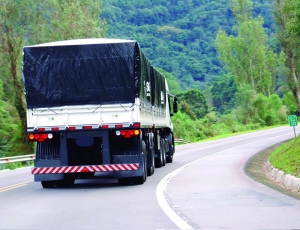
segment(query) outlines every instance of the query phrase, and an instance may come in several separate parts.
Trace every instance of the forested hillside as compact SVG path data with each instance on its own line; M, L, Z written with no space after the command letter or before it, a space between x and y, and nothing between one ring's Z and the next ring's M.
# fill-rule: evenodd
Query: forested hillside
M176 137L194 141L222 134L256 129L262 127L286 123L287 115L300 111L300 55L299 51L300 21L299 0L136 0L51 0L47 1L31 0L1 0L0 5L0 121L1 130L0 141L0 157L22 153L27 154L32 153L33 145L27 141L26 126L26 114L22 78L22 46L52 41L94 37L128 38L137 40L151 62L167 79L172 94L178 95L180 111L172 117ZM277 29L275 35L275 22Z
M171 73L178 78L181 84L181 88L185 90L193 88L204 89L207 82L213 82L220 76L227 72L223 65L218 59L214 44L218 30L223 29L229 34L234 34L232 28L237 22L230 8L230 1L226 0L104 0L101 17L107 21L107 37L114 37L132 39L136 39L140 44L147 56L155 66L159 67ZM272 8L273 0L253 0L253 17L260 15L264 18L264 27L268 35L272 36L274 29L274 22Z

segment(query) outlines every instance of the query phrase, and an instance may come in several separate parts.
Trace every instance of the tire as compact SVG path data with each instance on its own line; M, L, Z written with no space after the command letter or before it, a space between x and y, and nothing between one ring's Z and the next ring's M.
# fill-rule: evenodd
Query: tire
M145 181L146 183L148 171L147 164L146 146L146 145L144 141L142 143L143 160L144 160L143 170L143 174L142 176L126 178L118 178L118 183L121 185L128 185L132 183L138 185L143 184Z
M151 159L150 160L151 166L149 167L147 167L147 176L152 176L150 175L154 174L155 168L155 162L154 151L152 147L148 150L148 154L152 155L151 156L150 158L149 156L147 160Z
M163 156L165 156L164 147L164 143L162 138L161 137L160 144L160 149L158 155L159 153L159 157L160 158L156 159L155 166L157 168L162 168L160 167L164 166L164 161L165 157Z
M65 186L69 186L74 184L75 180L75 177L71 174L65 174L64 177L65 175L63 182Z
M142 176L134 177L133 179L133 183L139 185L144 184L142 183L146 182L147 178L147 157L145 153L146 151L146 145L143 145L144 161L144 171Z
M155 153L154 148L153 146L151 150L152 152L152 169L151 174L153 175L155 171Z
M41 184L43 188L52 188L56 185L56 181L41 181Z
M168 163L172 163L173 161L173 153L171 156L166 158L166 162Z
M118 178L118 181L119 185L123 185L121 186L127 185L131 183L131 179L130 181L131 178Z
M172 134L170 134L166 136L166 141L168 142L169 146L169 150L166 154L166 162L168 163L172 163L173 161L174 149L174 145L172 143Z
M161 143L162 153L162 166L165 166L166 164L166 159L165 144L165 140L163 139L161 139Z
M76 177L82 179L87 179L93 177L95 173L93 172L86 172L82 173L76 173Z
M157 159L155 159L155 167L157 168L161 168L162 166L163 161L162 156L162 152L160 148L160 152L157 154L159 154L159 158Z
M140 185L144 183L145 181L146 183L147 177L147 172L146 167L145 167L143 175L138 177L134 177L133 179L133 183L137 185Z

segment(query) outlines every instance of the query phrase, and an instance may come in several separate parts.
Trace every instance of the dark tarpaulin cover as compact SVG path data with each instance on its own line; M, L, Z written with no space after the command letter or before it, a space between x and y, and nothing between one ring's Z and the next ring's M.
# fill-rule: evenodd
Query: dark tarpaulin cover
M155 101L145 95L144 85L146 79L151 81L152 91L156 85L162 85L154 81L164 81L162 75L155 79L149 68L153 68L141 50L137 42L129 40L103 39L84 39L79 41L74 40L24 47L23 64L23 78L26 96L27 108L35 108L74 105L99 104L134 103L135 96L153 103L159 101L160 95L160 91L155 94L152 93L151 97L159 97Z

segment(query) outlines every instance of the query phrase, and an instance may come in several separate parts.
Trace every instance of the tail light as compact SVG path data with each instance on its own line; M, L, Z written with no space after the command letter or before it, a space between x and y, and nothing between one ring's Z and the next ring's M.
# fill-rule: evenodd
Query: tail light
M31 141L44 142L45 140L49 140L53 138L53 134L51 133L46 133L40 134L34 133L36 134L30 133L32 134L28 134L28 139Z
M140 135L140 130L118 130L115 132L116 136L121 136L125 138L129 138L133 136L136 136Z

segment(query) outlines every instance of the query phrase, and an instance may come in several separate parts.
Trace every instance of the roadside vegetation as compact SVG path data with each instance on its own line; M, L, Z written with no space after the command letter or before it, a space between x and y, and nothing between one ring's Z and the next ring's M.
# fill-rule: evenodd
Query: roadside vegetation
M258 0L203 1L199 0L183 0L179 1L117 0L106 1L94 0L53 0L45 1L31 0L0 0L0 153L0 157L33 153L33 145L27 141L25 104L21 70L22 70L22 48L26 45L62 40L92 37L124 38L137 40L149 59L167 79L171 93L178 95L180 111L172 116L174 127L175 137L195 142L205 139L286 124L288 115L297 113L300 109L300 51L299 47L300 29L300 13L299 8L300 0L268 0L263 2ZM294 162L299 169L299 160Z
M276 168L281 170L288 174L295 176L300 178L300 146L300 136L296 137L298 138L293 139L286 143L281 146L273 152L270 156L269 160L272 165Z

